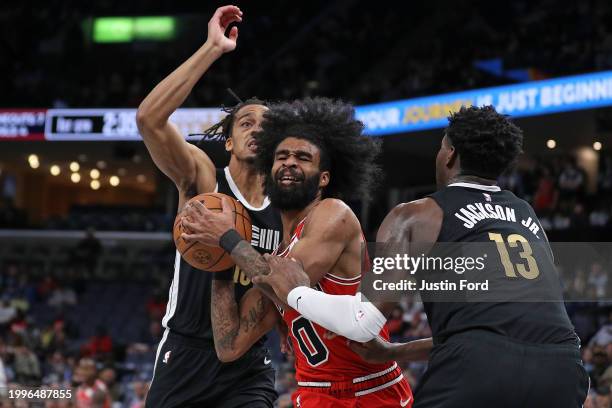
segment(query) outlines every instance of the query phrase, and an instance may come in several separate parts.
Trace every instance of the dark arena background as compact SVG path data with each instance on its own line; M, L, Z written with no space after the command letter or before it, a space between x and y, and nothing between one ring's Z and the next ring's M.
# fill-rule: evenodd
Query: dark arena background
M136 127L136 109L151 89L206 42L208 21L221 2L101 1L3 2L0 8L0 397L3 407L143 407L152 374L172 277L175 251L171 233L179 199L174 184L155 167ZM214 63L171 119L184 135L201 132L224 117L220 107L236 104L227 87L243 99L254 96L274 102L314 96L337 98L353 103L367 135L383 141L379 161L385 174L370 200L350 202L369 241L373 241L383 217L397 204L424 197L435 190L435 159L449 115L464 105L493 105L524 130L524 150L515 169L499 178L499 184L532 204L551 242L612 242L612 3L604 0L565 2L519 0L505 3L471 0L463 2L372 2L357 0L297 2L265 1L238 3L244 14L236 49ZM609 266L585 259L574 270L561 269L567 311L582 342L581 355L592 382L585 407L612 408L612 283ZM404 342L432 335L421 303L408 300L395 310L387 324L393 341ZM267 335L276 371L277 407L289 407L296 383L292 357L281 354L277 332ZM14 398L14 390L71 389L75 398L32 402ZM221 142L209 141L201 146L220 168L230 159ZM415 389L427 366L424 361L402 365L404 376ZM85 395L90 379L106 395L98 405Z

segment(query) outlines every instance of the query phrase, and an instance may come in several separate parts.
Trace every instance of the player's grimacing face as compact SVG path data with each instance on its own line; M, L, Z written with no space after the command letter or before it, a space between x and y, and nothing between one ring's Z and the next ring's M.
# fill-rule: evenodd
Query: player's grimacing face
M304 208L316 198L321 188L325 187L329 182L329 172L320 170L320 149L315 145L303 139L288 137L279 144L275 151L273 165L270 173L266 179L266 189L274 206L282 210L292 210Z
M306 140L293 137L288 137L281 142L277 147L274 154L274 160L272 170L272 176L276 184L282 188L290 188L298 185L304 182L304 180L320 173L320 149L315 145Z
M261 130L261 124L263 120L264 113L269 109L265 106L256 104L243 106L235 114L232 126L231 136L226 143L226 149L236 156L240 159L254 159L257 147L255 139L253 135L256 132Z

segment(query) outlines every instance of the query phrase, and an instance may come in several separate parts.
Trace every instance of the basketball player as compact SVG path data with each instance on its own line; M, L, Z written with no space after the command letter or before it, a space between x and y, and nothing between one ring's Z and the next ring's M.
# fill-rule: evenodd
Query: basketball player
M155 163L177 186L179 194L179 208L183 207L188 199L200 193L217 191L232 196L241 202L249 212L255 230L268 233L279 242L281 223L278 211L272 208L262 189L263 179L254 166L254 158L256 149L253 132L259 129L263 114L267 109L262 102L254 99L241 103L231 110L222 122L208 131L206 136L224 138L226 148L231 154L229 165L224 169L217 169L203 150L187 142L168 118L184 101L198 80L223 53L235 50L238 32L236 27L230 29L228 38L224 34L229 24L242 21L242 13L237 6L225 6L216 10L208 25L208 37L206 43L191 57L154 88L138 108L137 122L145 143ZM217 357L214 348L210 314L212 274L193 268L183 260L177 252L174 272L166 313L162 321L165 331L158 348L151 387L146 400L146 407L272 407L277 396L274 386L275 371L267 362L271 356L263 346L263 339L255 342L243 356L232 364L222 364ZM213 274L217 278L237 278L235 297L239 300L251 285L232 270ZM273 238L270 242L255 242L257 251L269 251L273 249ZM251 292L251 297L257 296L257 292Z
M351 210L340 198L366 196L379 170L373 161L379 150L373 140L362 135L363 124L355 119L352 106L322 98L307 99L275 105L264 116L262 130L258 135L257 167L266 175L266 190L274 206L280 208L283 225L283 241L275 253L280 256L292 257L302 262L311 286L325 293L354 295L361 279L360 272L363 237L358 219ZM374 364L365 362L349 349L345 338L312 323L292 308L279 307L282 317L287 326L295 358L298 387L292 398L297 407L406 407L412 404L411 390L396 362ZM188 240L198 240L209 245L221 245L249 277L267 273L268 267L262 256L251 248L234 230L233 217L227 204L222 212L213 212L195 202L183 224L194 233L182 235ZM254 306L244 301L238 305L228 289L223 296L219 286L213 286L213 327L218 353L236 356L256 340L248 312ZM258 310L264 310L270 302L261 300ZM271 309L264 320L276 318L276 314ZM381 336L389 338L384 330Z
M401 344L390 344L375 338L385 321L383 313L396 306L391 302L373 305L355 296L335 296L310 289L308 276L298 262L267 256L271 270L269 276L259 276L254 281L271 285L279 297L304 316L334 332L360 342L373 340L363 345L354 344L351 348L367 359L376 361L429 359L429 365L415 393L415 408L511 407L534 408L546 407L567 408L581 407L588 391L588 377L580 359L579 342L559 295L556 301L538 302L423 302L434 338ZM533 209L524 201L496 186L496 180L516 159L522 148L522 131L492 107L464 107L450 118L436 161L437 192L426 198L397 206L385 219L379 230L377 241L398 244L425 243L431 248L435 242L496 242L500 257L484 273L492 283L521 299L522 291L538 294L550 291L551 282L558 284L550 246ZM516 264L503 252L515 246L520 254ZM513 213L516 217L502 217L494 211L499 207Z

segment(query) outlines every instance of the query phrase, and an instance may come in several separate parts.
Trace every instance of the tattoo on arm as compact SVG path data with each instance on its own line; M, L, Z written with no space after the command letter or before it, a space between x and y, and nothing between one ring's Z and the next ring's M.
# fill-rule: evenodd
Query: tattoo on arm
M232 259L237 263L240 268L247 276L251 280L253 276L262 275L267 275L270 271L268 264L264 260L261 254L251 246L248 242L243 240L232 250L231 255Z
M255 304L250 306L248 310L241 314L235 299L233 282L217 280L213 280L213 284L211 300L211 317L215 342L216 351L229 352L236 350L236 341L241 331L246 335L262 321L266 314L266 307L264 298L260 296Z

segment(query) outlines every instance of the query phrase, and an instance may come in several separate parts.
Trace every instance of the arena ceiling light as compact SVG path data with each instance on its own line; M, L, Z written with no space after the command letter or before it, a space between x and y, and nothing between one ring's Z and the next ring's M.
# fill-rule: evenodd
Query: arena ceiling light
M33 169L37 169L40 165L39 159L37 155L35 154L30 154L28 157L28 161L31 168Z
M74 161L70 163L69 167L72 172L78 172L80 168L80 167L79 163L75 161Z
M51 175L56 176L58 176L61 172L61 170L59 166L57 165L53 165L50 167L50 171Z
M97 167L103 170L105 169L107 164L106 163L105 161L101 160L96 163Z
M70 178L73 183L78 183L81 179L81 177L79 173L72 173Z
M556 146L556 141L553 139L549 139L548 141L547 139L546 146L550 149L554 149Z
M602 148L602 143L598 141L597 141L593 143L593 149L597 151L600 151Z
M114 43L131 42L135 40L151 40L166 41L175 38L177 23L175 17L167 16L148 16L146 17L106 17L94 18L93 23L93 41L97 43Z
M90 187L94 190L98 190L100 187L100 182L97 180L92 180L90 183Z
M111 186L115 187L119 185L120 183L120 178L114 175L110 177L109 182L111 185Z
M93 179L98 179L100 176L100 171L97 169L92 169L90 172L90 177Z

